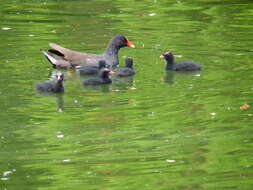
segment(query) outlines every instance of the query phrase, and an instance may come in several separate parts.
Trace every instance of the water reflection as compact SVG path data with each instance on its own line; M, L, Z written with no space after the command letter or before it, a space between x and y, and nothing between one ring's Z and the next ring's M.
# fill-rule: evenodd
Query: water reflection
M64 110L64 94L60 94L46 93L38 93L40 96L47 97L47 98L50 97L55 99L56 111L59 112L63 112Z
M134 77L113 77L112 80L113 81L112 86L114 90L126 90L130 88L133 88L134 84Z
M59 94L55 95L56 99L57 111L59 112L63 112L64 110L64 94Z
M179 71L181 72L171 71L166 71L166 72L163 78L162 77L162 81L170 85L173 85L174 84L176 79L174 78L183 78L187 77L188 79L188 76L190 80L194 80L198 77L201 77L202 75L201 71L188 72L190 71L185 72Z
M110 92L111 90L111 84L106 84L104 85L93 85L83 86L86 91L91 91L104 92L104 93L106 92Z
M172 71L166 71L166 73L164 77L163 76L163 81L168 84L171 85L174 83L174 72Z

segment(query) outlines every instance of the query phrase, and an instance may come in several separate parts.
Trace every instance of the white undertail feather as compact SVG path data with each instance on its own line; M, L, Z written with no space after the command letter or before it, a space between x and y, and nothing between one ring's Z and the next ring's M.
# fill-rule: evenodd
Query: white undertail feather
M52 64L56 65L57 61L57 60L46 52L44 51L41 52L48 58L48 59Z

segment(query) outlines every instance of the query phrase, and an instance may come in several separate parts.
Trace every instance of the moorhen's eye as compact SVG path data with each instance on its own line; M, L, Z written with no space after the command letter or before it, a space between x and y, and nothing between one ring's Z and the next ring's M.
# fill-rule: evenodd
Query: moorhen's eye
M124 38L123 39L124 44L127 44L127 40L128 39Z

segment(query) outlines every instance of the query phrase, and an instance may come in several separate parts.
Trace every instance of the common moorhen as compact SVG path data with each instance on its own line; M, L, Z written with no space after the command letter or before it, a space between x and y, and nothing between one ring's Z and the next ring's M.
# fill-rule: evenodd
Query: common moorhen
M100 60L98 64L98 68L97 66L79 66L75 67L77 71L78 71L80 75L94 75L99 73L99 72L102 68L106 68L106 62L104 60Z
M64 79L64 74L60 72L56 72L54 77L56 78L51 81L46 81L42 83L38 83L37 82L36 87L39 92L58 93L63 93L64 91L63 81Z
M183 62L176 64L174 64L174 57L172 53L173 52L167 52L163 53L160 57L160 58L165 59L166 65L165 69L167 70L182 71L194 71L201 70L201 65L197 64L193 62Z
M106 68L105 68L101 70L98 77L94 78L90 78L83 81L83 85L96 85L111 84L112 82L112 81L109 77L109 75L114 74L112 73L115 73L110 70Z
M98 64L100 60L104 60L109 67L116 66L119 64L118 53L120 49L120 48L128 46L129 47L135 47L133 43L126 38L125 36L121 35L116 35L116 36L112 38L103 54L95 54L83 53L75 51L65 48L53 43L48 44L52 49L47 50L49 51L42 51L42 52L47 59L53 66L55 68L73 68L77 66L98 66Z
M125 60L125 67L121 69L117 72L116 73L115 75L118 77L126 77L135 75L135 73L133 69L133 59L129 57L128 56Z

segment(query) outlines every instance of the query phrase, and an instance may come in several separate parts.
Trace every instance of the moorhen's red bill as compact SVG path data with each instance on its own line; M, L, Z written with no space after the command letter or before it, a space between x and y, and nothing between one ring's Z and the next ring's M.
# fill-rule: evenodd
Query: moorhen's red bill
M133 43L126 38L125 36L121 35L116 35L116 36L112 38L108 44L106 49L103 54L96 54L84 53L71 50L60 46L54 43L50 43L49 45L52 49L47 50L49 51L42 51L42 52L47 59L53 66L55 68L74 68L77 66L98 66L99 61L103 60L104 61L105 61L107 66L112 67L116 66L119 64L118 53L121 47L130 47L134 48L135 47Z

